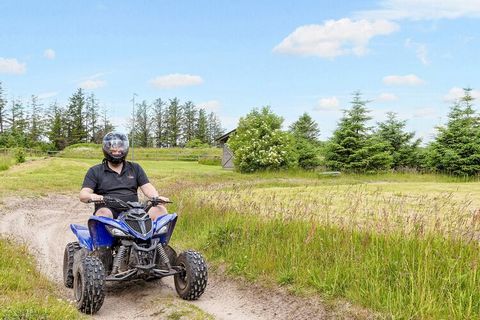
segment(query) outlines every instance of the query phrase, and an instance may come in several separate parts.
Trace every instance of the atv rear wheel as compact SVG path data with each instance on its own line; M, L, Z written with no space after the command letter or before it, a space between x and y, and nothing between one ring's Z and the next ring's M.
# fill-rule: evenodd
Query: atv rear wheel
M176 291L181 298L185 300L197 300L204 292L207 284L208 274L208 268L206 263L200 253L190 250L179 254L174 265L184 268L183 272L174 275L174 280Z
M66 245L64 253L63 270L63 277L64 285L68 288L73 288L73 280L74 282L73 269L74 255L76 251L80 250L80 246L78 242L71 242Z
M100 309L103 303L105 295L105 270L101 261L98 257L92 256L85 256L76 268L74 275L74 294L77 306L80 311L87 314L94 314Z

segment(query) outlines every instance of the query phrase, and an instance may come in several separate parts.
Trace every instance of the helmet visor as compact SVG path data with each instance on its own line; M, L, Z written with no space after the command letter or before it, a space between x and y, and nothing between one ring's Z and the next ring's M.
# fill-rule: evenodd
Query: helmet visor
M103 149L111 156L115 158L120 158L126 155L129 148L129 144L128 139L126 135L117 133L107 134L103 141Z

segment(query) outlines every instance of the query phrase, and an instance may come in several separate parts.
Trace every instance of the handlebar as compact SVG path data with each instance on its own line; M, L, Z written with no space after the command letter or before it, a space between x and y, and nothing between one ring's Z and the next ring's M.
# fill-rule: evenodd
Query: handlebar
M121 209L125 209L134 208L129 203L119 199L107 196L103 196L103 200L88 200L88 203L101 204L109 205L115 208ZM148 200L147 204L145 206L145 211L147 211L154 206L158 206L156 205L161 204L174 203L171 201L166 201L160 198L155 197Z

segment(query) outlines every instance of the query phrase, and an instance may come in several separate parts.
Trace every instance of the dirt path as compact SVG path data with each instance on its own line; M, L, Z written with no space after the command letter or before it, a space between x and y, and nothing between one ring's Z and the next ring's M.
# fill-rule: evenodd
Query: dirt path
M51 197L23 200L13 198L5 199L0 210L0 234L5 235L12 235L18 240L26 242L37 259L41 271L57 284L66 299L73 299L73 292L62 285L63 252L65 244L76 240L68 225L72 223L85 224L91 212L91 206L81 203L72 196ZM315 319L346 318L325 309L319 302L297 298L281 292L272 292L257 287L227 280L222 277L210 274L206 293L197 301L187 303L196 306L216 319ZM139 281L117 284L108 284L106 300L101 310L92 318L99 319L165 319L167 304L172 308L179 306L185 308L186 302L177 298L171 277L161 280L149 282Z

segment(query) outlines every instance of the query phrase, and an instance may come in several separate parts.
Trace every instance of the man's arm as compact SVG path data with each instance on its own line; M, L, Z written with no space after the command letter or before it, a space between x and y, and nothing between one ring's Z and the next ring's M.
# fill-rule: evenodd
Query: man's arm
M89 200L95 201L99 201L103 200L103 197L104 196L95 194L93 189L85 187L81 189L79 197L81 202L88 203Z
M159 198L164 201L170 201L169 198L165 197L159 196L158 192L155 188L151 183L147 183L143 185L139 187L140 188L143 194L147 197L151 199L156 197Z

